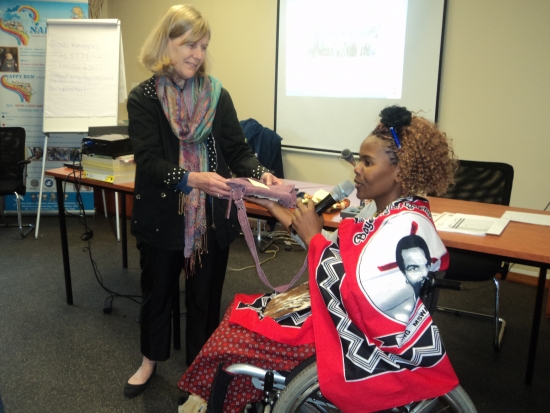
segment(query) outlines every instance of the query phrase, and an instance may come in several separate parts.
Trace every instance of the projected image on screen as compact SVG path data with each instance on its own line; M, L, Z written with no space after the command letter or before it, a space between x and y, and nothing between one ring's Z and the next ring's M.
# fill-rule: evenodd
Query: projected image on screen
M345 147L357 151L359 144L379 121L379 113L385 106L400 105L431 120L437 120L438 89L443 27L446 0L278 0L278 33L276 77L275 130L283 139L283 149L332 151L338 153Z
M287 2L286 19L286 96L316 96L400 99L402 92L405 40L407 16L407 0L387 0L383 2L376 0L342 0L338 2L322 0L296 0Z

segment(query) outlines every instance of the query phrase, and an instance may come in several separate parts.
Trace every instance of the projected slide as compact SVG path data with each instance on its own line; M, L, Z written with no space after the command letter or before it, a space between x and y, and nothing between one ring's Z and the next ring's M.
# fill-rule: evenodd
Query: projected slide
M291 0L287 2L286 17L286 96L311 96L400 99L402 94L405 41L407 17L407 0L341 0L337 2L324 0Z
M400 105L430 120L437 120L438 87L445 4L445 0L279 0L275 125L275 130L283 139L283 149L340 151L346 147L357 152L361 142L373 129L379 121L379 113L385 106Z

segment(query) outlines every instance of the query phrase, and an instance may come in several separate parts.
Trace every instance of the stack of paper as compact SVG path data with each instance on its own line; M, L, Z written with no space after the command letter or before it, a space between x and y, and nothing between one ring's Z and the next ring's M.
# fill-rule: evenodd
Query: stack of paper
M124 183L134 181L136 167L133 159L133 155L126 155L115 158L100 156L93 156L82 154L82 160L83 174L86 178L98 180L111 183Z
M437 230L455 232L476 235L484 235L488 234L495 235L500 235L509 222L509 219L497 218L483 216L444 212L441 214L432 214L433 219Z

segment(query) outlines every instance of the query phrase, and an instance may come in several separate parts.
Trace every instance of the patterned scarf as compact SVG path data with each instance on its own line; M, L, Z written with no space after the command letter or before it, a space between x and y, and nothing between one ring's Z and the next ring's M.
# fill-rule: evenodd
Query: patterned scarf
M169 121L173 131L180 141L179 166L190 172L204 172L209 171L209 167L206 140L211 131L222 86L220 81L212 77L196 77L186 80L183 90L179 89L172 79L164 77L156 77L156 91L166 116ZM184 226L184 255L188 262L188 268L193 269L196 257L201 255L206 247L206 193L194 188L189 195L184 196L183 200Z

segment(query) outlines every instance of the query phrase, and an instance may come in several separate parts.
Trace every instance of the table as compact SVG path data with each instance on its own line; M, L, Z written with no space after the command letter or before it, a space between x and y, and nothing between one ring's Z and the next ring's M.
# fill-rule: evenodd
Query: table
M477 236L447 232L438 232L448 250L459 250L476 255L490 255L506 261L538 267L539 271L525 382L528 384L532 383L546 277L546 273L550 266L550 226L532 225L511 221L500 236ZM529 209L433 197L428 197L433 213L456 212L477 215L499 217L506 211L524 212L550 214L550 212L535 211ZM57 186L60 224L67 303L73 304L69 257L64 208L63 181L75 183L79 176L78 171L75 175L70 168L58 168L46 171L46 175L55 177ZM125 194L133 194L135 184L129 183L116 185L82 177L81 184L96 188L109 189ZM300 190L312 194L319 189L331 190L332 186L294 181L285 179L284 183L292 183ZM247 214L253 218L267 218L271 217L267 210L257 205L246 202ZM342 219L337 213L323 214L326 229L337 229ZM126 219L122 219L122 243L123 267L127 269L127 250ZM353 205L358 205L357 199L353 194L350 198ZM122 196L122 211L126 210L126 199Z
M498 257L505 261L537 267L539 271L533 317L525 383L531 385L533 376L543 300L547 272L550 267L550 226L534 225L511 221L500 236L472 236L447 232L440 232L439 235L448 249L465 250L478 254L484 254ZM429 198L433 212L459 212L468 214L497 217L501 217L506 211L549 214L545 212L499 205L486 204L438 198Z
M67 304L73 305L72 284L68 246L64 200L64 192L63 187L65 182L102 189L107 189L122 193L121 209L125 215L126 208L126 194L133 195L134 189L134 183L132 182L121 184L113 184L97 180L81 177L81 172L77 170L73 171L71 168L63 167L45 171L45 175L51 176L55 178L57 191L60 229L61 237L65 284ZM123 268L128 268L127 255L127 232L126 219L121 219L121 230L122 258Z

